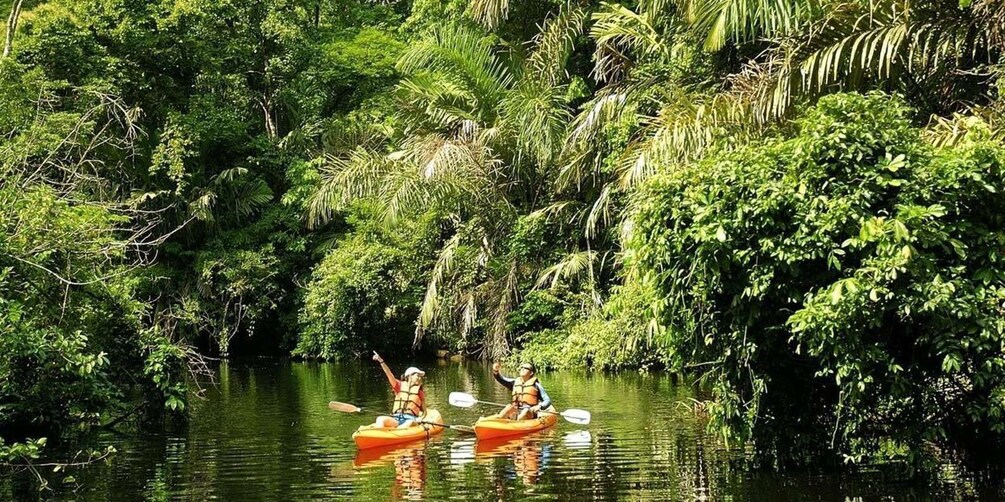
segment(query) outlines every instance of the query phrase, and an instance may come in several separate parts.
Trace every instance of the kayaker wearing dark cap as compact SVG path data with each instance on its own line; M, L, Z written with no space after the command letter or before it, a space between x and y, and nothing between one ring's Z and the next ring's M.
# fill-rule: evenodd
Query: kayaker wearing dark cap
M424 372L414 367L410 367L404 372L402 380L398 380L378 354L374 351L373 360L379 363L387 378L395 395L391 416L381 416L377 418L375 426L386 428L404 428L412 426L425 411L424 403L425 397L423 385Z
M512 379L501 375L499 371L501 367L500 363L495 362L492 369L495 380L512 391L512 402L508 405L497 415L498 417L522 420L537 417L538 411L551 407L551 400L536 376L536 369L532 363L522 363L519 372L519 377Z

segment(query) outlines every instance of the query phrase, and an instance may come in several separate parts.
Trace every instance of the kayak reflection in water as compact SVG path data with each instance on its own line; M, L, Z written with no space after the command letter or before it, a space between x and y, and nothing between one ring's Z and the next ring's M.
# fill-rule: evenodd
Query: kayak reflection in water
M395 484L392 488L392 497L398 499L418 500L423 498L426 478L426 458L424 448L406 450L408 452L395 458Z
M391 416L381 416L376 419L375 426L385 428L406 428L412 426L425 411L425 395L423 384L425 372L411 366L405 371L401 380L397 379L380 356L375 351L372 359L378 363L386 376L395 395Z
M388 448L379 448L359 451L354 461L354 465L358 468L378 468L393 462L395 472L395 480L391 490L391 499L419 500L423 499L426 479L426 463L425 442L420 442L404 446L396 446Z
M501 363L495 362L492 368L493 375L497 382L511 390L512 402L503 409L496 417L521 420L536 418L538 413L542 409L548 409L551 405L551 400L536 375L536 369L534 365L526 362L521 365L518 377L514 379L506 377L500 374Z
M494 458L505 456L511 456L517 477L526 485L535 485L539 482L541 474L549 459L551 446L535 439L519 438L521 439L503 439L479 441L476 446L475 454L478 459L490 460Z

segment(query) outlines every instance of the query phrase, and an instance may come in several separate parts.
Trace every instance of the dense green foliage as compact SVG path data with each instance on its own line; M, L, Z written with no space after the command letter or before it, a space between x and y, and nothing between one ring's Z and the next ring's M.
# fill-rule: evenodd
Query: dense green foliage
M755 437L757 446L784 460L808 455L825 445L856 459L877 451L893 457L919 451L925 442L949 439L977 444L1001 436L1005 396L1002 258L1005 175L1005 148L978 137L956 147L934 148L922 143L920 131L909 124L902 102L882 96L839 95L826 98L794 123L793 135L770 139L653 179L639 195L635 227L625 252L635 271L658 294L650 307L663 326L675 367L697 361L710 361L707 374L715 394L714 416L740 438Z
M371 350L394 351L410 344L414 329L414 322L423 293L421 278L428 273L428 257L433 251L434 240L438 237L437 218L431 214L423 219L386 231L365 216L359 215L348 219L352 234L338 242L337 247L327 254L314 270L312 281L307 285L301 317L302 326L295 355L332 359Z
M704 377L715 400L708 405L725 436L751 441L765 457L799 461L840 453L850 460L924 457L935 448L1002 438L1001 269L998 253L1005 14L1002 2L809 1L754 3L683 0L668 2L354 1L15 0L10 7L0 73L0 435L7 443L110 420L141 404L148 411L184 411L187 385L208 373L203 356L266 354L328 359L358 356L376 348L448 349L483 358L521 357L549 367L628 368L662 366ZM27 451L38 443L20 443L3 451Z
M133 416L137 405L147 416L186 408L188 377L206 374L202 354L289 352L296 344L300 295L295 285L318 259L313 247L326 236L309 234L302 222L301 194L313 184L310 163L338 125L335 117L371 100L395 81L394 64L402 35L394 31L406 12L368 4L271 2L150 2L88 1L14 2L9 20L16 26L0 64L0 337L0 436L11 442ZM4 457L24 455L31 442L3 449Z

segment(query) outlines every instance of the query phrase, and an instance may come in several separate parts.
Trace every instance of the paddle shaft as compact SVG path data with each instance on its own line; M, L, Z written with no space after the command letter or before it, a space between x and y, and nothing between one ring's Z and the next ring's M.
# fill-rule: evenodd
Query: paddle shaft
M442 427L467 433L474 433L473 427L456 425L441 424L433 422L423 421L415 421L418 423L425 424Z
M585 425L590 423L590 415L588 411L575 409L568 409L562 412L539 409L537 412L558 415L571 422ZM511 406L500 403L478 400L469 394L461 392L451 392L449 400L451 405L467 408L477 403L498 406ZM520 408L526 409L527 405Z
M504 404L492 402L483 401L475 399L471 400L478 403L499 406L508 406L508 404ZM540 409L537 413L545 413L549 414L562 415L562 412L554 411L549 411L544 409ZM521 409L525 409L529 408L529 406L522 406Z

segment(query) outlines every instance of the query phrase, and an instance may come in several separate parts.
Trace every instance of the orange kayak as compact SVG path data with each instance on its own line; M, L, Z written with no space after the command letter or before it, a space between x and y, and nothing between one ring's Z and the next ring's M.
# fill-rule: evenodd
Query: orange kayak
M514 420L502 418L486 417L480 418L474 425L476 437L480 440L516 436L542 430L555 425L558 420L558 415L553 413L541 413L538 418L522 420ZM554 407L549 407L546 411L555 411Z
M427 439L431 436L443 432L444 428L433 424L443 424L442 418L438 410L428 410L421 420L428 423L415 425L405 428L384 428L367 425L359 427L352 437L359 449L366 449L392 445Z

